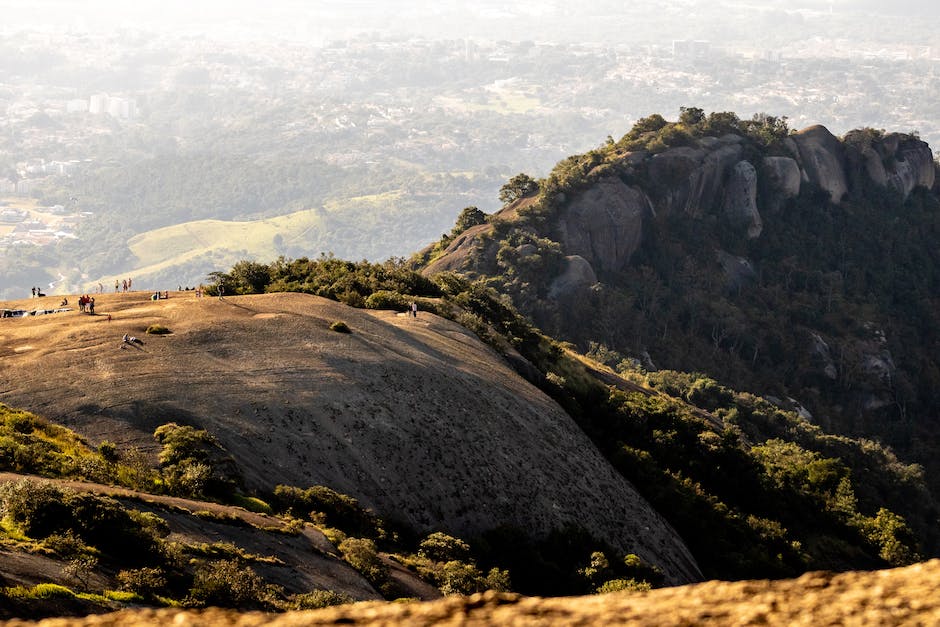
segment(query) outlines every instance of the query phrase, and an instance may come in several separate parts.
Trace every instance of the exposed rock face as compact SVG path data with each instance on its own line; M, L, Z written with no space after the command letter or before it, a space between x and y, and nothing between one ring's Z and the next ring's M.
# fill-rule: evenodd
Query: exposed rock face
M757 208L757 172L751 163L747 161L741 161L734 166L726 184L722 208L733 224L745 227L748 239L753 239L759 237L763 228L762 220Z
M100 295L96 304L115 318L110 326L76 312L27 318L0 337L5 376L18 385L0 390L0 402L35 412L75 429L94 443L105 439L153 450L152 432L159 424L175 421L208 429L234 457L250 488L271 490L278 483L298 486L325 485L353 496L380 515L405 522L420 533L439 529L468 538L504 524L521 529L537 538L570 525L586 529L596 537L661 568L672 583L701 579L696 563L677 534L612 466L568 414L462 326L421 311L417 320L390 312L369 312L305 294L274 294L193 300L181 298L151 302L145 293ZM139 329L156 322L173 330L172 335L146 339L140 349L121 349L120 331ZM332 320L345 320L353 333L337 334L328 328ZM52 388L56 394L35 394Z
M763 163L770 187L773 193L784 199L796 197L800 193L801 181L801 173L798 165L794 159L787 157L764 157Z
M790 145L795 146L797 160L801 168L804 180L813 183L828 192L833 203L840 203L849 189L845 168L844 149L840 141L823 126L817 125L803 130L788 138Z
M717 204L722 196L722 186L729 170L741 159L742 151L739 137L731 135L723 138L702 138L696 147L686 147L674 148L654 156L649 163L649 176L657 189L656 198L657 209L667 212L682 212L692 216L698 216Z
M812 357L816 364L820 367L827 378L834 380L837 378L838 372L835 364L832 358L830 348L820 335L816 333L811 333L811 339L812 343L810 349Z
M650 214L650 203L645 194L636 188L627 186L619 178L609 177L601 180L586 191L575 196L560 215L558 222L559 235L565 251L583 258L594 268L609 271L618 271L626 267L641 241L645 216Z
M495 271L495 250L490 254L481 254L481 249L492 243L483 240L480 236L491 231L492 227L486 224L482 224L470 228L459 235L452 241L443 254L428 265L426 272L431 273L454 271L458 272L470 270L472 266L481 271ZM489 259L494 257L492 267L480 268L479 263L481 259Z
M724 251L717 251L717 259L725 274L726 287L730 290L738 289L754 281L757 275L750 261L746 258L732 255Z
M889 169L887 176L887 183L906 198L917 186L932 188L935 181L936 169L934 160L929 146L924 142L912 138L902 142L897 134L891 134L891 138L899 138L899 147L895 154L893 171Z
M598 282L592 266L584 258L577 255L565 257L565 267L562 273L553 282L549 291L549 297L556 299L575 296L581 291L589 288Z
M799 195L809 183L827 192L831 202L840 203L847 195L862 194L869 182L894 189L906 197L917 187L932 188L937 182L937 169L929 146L915 137L899 134L881 135L861 129L852 141L842 142L822 126L812 126L784 139L781 147L791 156L764 156L758 167L744 159L746 139L737 135L698 138L690 145L671 148L656 154L645 151L622 153L616 162L622 176L604 175L582 190L558 194L552 199L558 210L551 232L541 234L561 242L564 255L581 257L599 276L625 269L642 243L648 220L657 216L687 216L691 219L713 219L720 213L739 226L749 240L761 237L765 227L763 216L779 211L787 201ZM471 228L454 240L443 255L422 270L427 276L444 270L491 275L500 274L496 259L499 243L485 236L493 231L491 224ZM520 210L537 201L533 195L509 205L493 216L495 221L515 222L521 217ZM558 276L550 288L557 295L569 289L574 275ZM588 281L582 265L575 283ZM569 263L564 272L574 271Z

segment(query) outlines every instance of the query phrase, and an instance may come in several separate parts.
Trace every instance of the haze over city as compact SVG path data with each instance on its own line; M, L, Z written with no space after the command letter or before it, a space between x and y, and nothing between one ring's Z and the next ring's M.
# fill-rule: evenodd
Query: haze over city
M20 293L34 283L64 282L75 287L134 271L145 284L198 282L205 273L243 257L265 258L332 252L345 257L377 259L410 254L448 229L462 206L494 211L498 187L517 171L544 177L557 161L623 135L640 118L657 112L673 120L681 106L785 117L793 130L820 123L838 135L863 126L918 133L933 146L940 144L938 76L940 36L934 26L938 9L932 2L750 2L593 3L586 7L560 2L275 2L6 2L0 10L0 197L10 197L0 227L0 247L18 252L0 272L0 294ZM240 226L275 217L263 242L235 235ZM91 255L84 252L91 241L108 244Z

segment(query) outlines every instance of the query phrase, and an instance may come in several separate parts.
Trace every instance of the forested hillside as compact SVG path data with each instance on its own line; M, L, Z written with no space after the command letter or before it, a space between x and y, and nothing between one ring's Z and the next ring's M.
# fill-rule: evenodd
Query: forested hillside
M537 181L522 174L503 186L505 209L462 226L418 256L426 274L455 269L485 282L507 297L545 332L568 341L622 372L670 369L705 373L724 385L761 394L783 408L796 410L826 430L877 439L895 448L905 458L925 465L933 488L940 487L937 428L940 423L940 325L936 314L940 300L940 209L935 162L929 147L915 136L864 128L837 139L821 126L792 132L784 119L764 116L742 121L735 114L683 109L676 123L655 114L642 120L622 138L560 162L548 177Z

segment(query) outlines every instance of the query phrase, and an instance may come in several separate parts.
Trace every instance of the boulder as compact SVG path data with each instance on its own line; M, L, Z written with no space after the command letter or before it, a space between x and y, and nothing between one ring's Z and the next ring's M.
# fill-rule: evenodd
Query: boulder
M821 125L814 125L789 137L796 149L804 181L814 183L827 192L833 203L840 203L848 191L848 184L845 167L844 148L840 141Z
M641 190L628 186L617 177L608 177L600 180L593 186L575 196L560 215L558 224L559 240L568 254L581 257L593 268L605 271L619 271L626 267L641 242L644 222L651 210L650 201Z
M810 353L814 363L819 366L826 377L831 380L836 380L838 375L837 368L832 358L830 348L820 335L816 333L810 333L811 340Z
M757 275L750 261L743 257L736 256L719 249L716 254L719 263L725 275L725 285L730 290L736 290L752 282L756 279Z
M574 296L580 292L591 287L597 283L597 277L590 263L579 255L565 256L564 270L552 283L549 290L549 297L556 300Z
M785 199L795 197L799 194L801 186L801 174L799 166L793 158L777 156L763 158L763 164L770 190L778 197Z
M898 149L894 152L893 167L888 169L887 178L887 184L899 192L906 199L916 187L932 188L935 181L936 168L932 152L926 143L908 136L902 136L898 139L898 134L890 134L886 140L885 146L892 145L897 145Z
M475 267L482 260L495 259L495 250L488 251L482 250L488 248L493 249L496 245L492 239L484 236L492 232L492 226L488 224L481 224L470 228L457 236L449 245L443 254L429 263L422 273L428 276L438 273L453 271L458 272L495 270L495 263L490 263L492 267L484 268ZM482 251L487 254L477 254Z
M703 138L696 148L684 147L670 149L650 159L649 176L653 186L658 208L666 212L682 212L692 216L700 216L720 202L722 187L728 172L741 159L742 151L739 137L736 142L725 139Z
M861 152L864 165L865 173L872 181L881 186L886 186L888 183L888 176L880 153L872 148L868 147Z
M722 210L735 226L745 227L748 239L753 239L759 237L763 228L762 220L756 205L757 189L757 172L751 163L745 160L737 163L734 167L725 185Z

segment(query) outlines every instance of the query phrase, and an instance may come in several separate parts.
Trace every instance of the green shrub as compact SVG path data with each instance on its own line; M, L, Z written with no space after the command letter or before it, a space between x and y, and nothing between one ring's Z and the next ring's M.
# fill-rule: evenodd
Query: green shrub
M652 585L647 582L634 580L636 579L617 579L609 580L605 582L597 588L597 593L604 594L612 592L629 591L649 591Z
M159 458L166 487L171 493L183 496L196 497L205 495L223 498L230 498L242 480L234 461L213 436L203 429L171 423L167 423L157 428L154 433L154 438L163 446Z
M171 332L168 328L162 325L158 324L152 324L147 327L146 332L147 334L160 335L170 334Z
M337 320L337 321L330 325L330 331L335 331L338 333L352 333L352 329L350 329L348 324L347 324L341 320Z
M64 491L46 482L24 478L14 482L10 482L0 485L0 518L7 518L15 524L28 536L34 538L44 538L58 531L64 531L72 515L70 508L65 502L73 493Z
M187 604L199 607L210 606L227 607L243 609L266 609L274 607L275 593L254 570L233 559L212 562L201 565L195 573L192 587L187 598Z
M358 571L372 584L380 587L389 580L389 569L379 556L375 544L372 540L363 538L347 538L340 543L338 548L346 562Z
M380 520L370 510L363 508L355 498L341 493L324 486L313 486L305 490L291 486L277 485L271 502L278 511L288 512L297 517L304 517L309 514L314 523L322 528L327 526L341 529L348 534L360 537L381 538L385 533Z
M136 569L122 570L116 576L122 590L140 595L144 597L150 598L167 590L167 579L165 571L161 568L145 567Z
M419 555L435 561L440 561L445 562L455 560L467 560L470 556L470 546L462 540L451 536L442 532L434 532L427 536L419 545Z
M87 545L70 529L62 533L54 533L46 537L42 542L43 546L64 558L71 558L91 553L92 549Z
M384 290L375 291L365 299L365 307L369 309L384 310L406 311L410 309L410 304L414 299L407 296L396 292Z
M348 595L330 590L325 590L319 589L306 593L297 594L290 597L288 601L288 609L293 610L305 610L320 609L326 607L339 605L353 603L354 599Z
M233 495L231 500L233 504L241 507L251 512L269 514L273 513L272 507L262 500L256 497L239 494Z
M117 463L120 457L115 443L110 441L105 440L100 443L97 450L103 460L108 463Z

